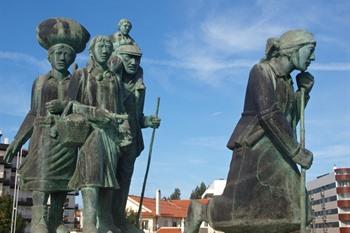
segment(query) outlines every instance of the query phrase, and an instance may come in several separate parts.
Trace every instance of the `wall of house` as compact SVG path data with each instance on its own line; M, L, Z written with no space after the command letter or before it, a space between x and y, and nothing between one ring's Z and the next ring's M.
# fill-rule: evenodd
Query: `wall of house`
M160 227L181 227L182 219L183 218L176 218L162 217L158 217L157 224Z
M141 222L141 226L144 232L147 233L153 233L154 231L155 228L156 230L155 219L153 218L142 218Z

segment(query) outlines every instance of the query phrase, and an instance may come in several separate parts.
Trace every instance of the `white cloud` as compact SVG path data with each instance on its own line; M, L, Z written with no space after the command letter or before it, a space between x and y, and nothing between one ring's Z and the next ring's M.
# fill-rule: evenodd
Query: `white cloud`
M219 70L235 68L248 68L258 61L253 60L239 59L223 62L213 59L209 57L195 56L195 55L188 58L184 58L184 61L175 60L159 60L144 58L143 61L144 63L154 65L167 66L180 69L184 69L193 70L199 72L201 71L206 72L214 72Z
M220 18L213 19L209 19L203 23L201 27L204 39L213 49L217 49L221 52L228 53L238 53L248 51L256 51L259 49L264 48L265 43L267 38L278 35L285 30L285 27L262 20L250 24L244 23L238 19L239 20L234 19L228 20L229 15L227 15Z
M186 78L198 80L212 86L221 86L223 82L228 80L235 81L232 77L235 77L238 72L246 71L244 76L240 75L238 77L246 77L250 68L257 62L256 60L238 59L233 59L224 61L208 56L202 56L194 54L183 58L168 60L159 60L143 58L143 63L150 65L157 66L165 66L174 69L180 69L186 72Z
M210 14L202 21L195 23L174 36L170 37L166 44L168 52L174 58L170 61L161 62L162 64L191 71L190 77L204 82L210 85L217 86L232 77L239 70L247 72L263 55L265 43L267 38L280 34L286 27L276 23L268 21L264 18L257 20L253 20L242 12L235 12L234 8L218 13L217 11ZM253 58L250 54L247 59L245 54L261 50L260 56ZM251 18L257 19L252 16Z
M330 11L324 9L323 4L307 3L301 0L283 0L279 1L273 0L258 0L249 4L241 3L236 7L221 2L209 3L205 1L196 1L196 3L187 3L192 7L199 9L198 13L192 12L190 23L179 32L170 36L166 42L166 48L172 58L165 61L147 61L155 64L184 69L189 71L188 77L202 81L210 85L219 86L234 75L240 69L247 73L251 66L264 56L265 43L268 38L278 36L285 31L295 28L317 29L318 34L314 35L321 40L335 43L340 46L341 38L327 36L329 31L329 25L336 24L340 26L346 26L346 22L342 22L336 17L330 17L336 11L341 15L342 9L350 4L346 3L336 4L326 4ZM322 71L336 71L349 70L349 63L334 63L314 64L311 69ZM329 23L325 25L321 23L324 18L329 19ZM299 17L294 17L297 10Z
M47 59L48 58L42 59L40 60L33 56L26 54L17 52L7 51L0 51L0 59L2 59L17 63L20 63L26 65L33 66L37 69L38 73L44 73L51 69L51 66ZM86 63L89 57L85 54L78 54L75 60L75 62L79 64L79 66L83 67Z
M213 112L211 115L215 117L223 114L224 113L219 111L217 112Z
M39 72L44 72L50 69L51 68L49 62L45 59L41 60L34 57L30 55L22 53L6 51L0 51L0 59L10 60L10 61L32 65L39 69Z

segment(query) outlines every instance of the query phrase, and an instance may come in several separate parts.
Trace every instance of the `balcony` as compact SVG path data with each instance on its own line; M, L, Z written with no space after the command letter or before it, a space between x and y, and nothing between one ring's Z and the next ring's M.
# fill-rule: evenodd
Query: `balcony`
M339 200L337 201L338 207L343 208L350 208L350 200Z
M339 220L343 222L350 222L350 213L344 213L337 215L339 216Z
M350 168L338 168L334 170L336 174L342 173L346 173L350 174Z
M340 174L335 176L336 181L349 181L350 179L350 174Z
M339 194L350 193L350 187L337 187L336 190L337 194Z
M350 233L350 227L340 227L339 229L340 231L338 232L343 233Z

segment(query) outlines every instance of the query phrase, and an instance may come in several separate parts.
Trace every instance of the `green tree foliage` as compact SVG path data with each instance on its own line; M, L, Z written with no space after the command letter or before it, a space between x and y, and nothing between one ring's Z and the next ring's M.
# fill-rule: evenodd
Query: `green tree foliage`
M201 199L201 197L207 188L207 187L204 182L201 182L201 184L197 186L196 187L194 190L192 190L190 197L190 199Z
M171 200L180 200L181 198L181 192L179 188L175 188L174 192L170 195L168 199Z
M7 195L3 195L5 196L0 197L0 233L9 233L11 229L11 225L12 209L13 204L11 196ZM25 222L21 216L17 215L16 233L22 233L25 227Z
M127 211L126 209L126 219L128 223L137 227L137 212L136 212L132 210L128 209Z

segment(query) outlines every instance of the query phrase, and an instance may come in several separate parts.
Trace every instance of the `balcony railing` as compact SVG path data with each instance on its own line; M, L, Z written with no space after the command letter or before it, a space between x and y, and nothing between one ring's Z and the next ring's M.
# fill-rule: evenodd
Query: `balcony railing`
M343 222L350 222L350 213L342 213L337 216L339 216L339 220Z
M349 181L350 179L350 174L338 174L340 175L336 175L335 178L337 181Z
M336 190L337 194L339 194L350 193L350 187L337 187Z
M340 231L338 232L343 233L350 233L350 227L340 227L339 229Z
M350 200L339 200L337 201L338 207L343 208L350 208Z

